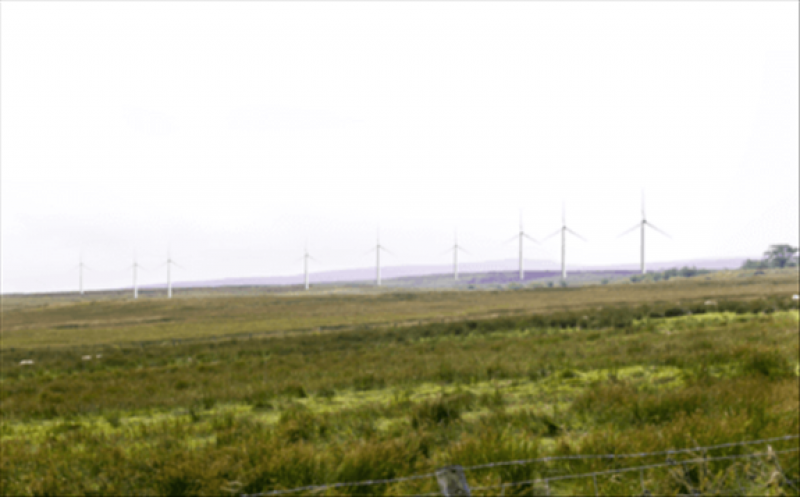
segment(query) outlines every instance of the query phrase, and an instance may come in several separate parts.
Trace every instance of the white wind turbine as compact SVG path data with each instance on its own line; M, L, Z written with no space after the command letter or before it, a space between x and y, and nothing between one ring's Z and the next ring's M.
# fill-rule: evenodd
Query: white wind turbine
M384 247L380 243L380 232L378 228L377 236L377 240L376 247L370 250L365 254L372 253L374 250L376 253L376 286L381 286L381 272L380 259L381 251L384 251L390 254L394 255L393 253Z
M646 271L645 266L645 228L647 227L651 228L665 236L671 239L670 235L661 230L651 223L646 220L644 196L644 192L642 192L642 220L633 227L619 235L618 238L623 236L637 229L641 229L641 273L645 274Z
M310 287L309 284L309 280L308 263L309 259L318 262L316 259L309 255L308 251L307 242L306 243L304 251L304 255L302 259L304 262L304 282L305 290L308 291Z
M79 263L73 270L76 268L79 270L79 294L82 295L84 294L83 283L83 269L90 269L83 262L83 257L82 252L79 258Z
M566 244L566 234L567 232L586 242L587 240L580 235L568 228L565 221L565 208L562 202L562 226L560 229L549 235L542 241L544 241L560 233L561 233L561 273L562 281L566 281L566 277L567 277L565 260Z
M520 280L524 280L524 274L523 251L523 239L526 238L538 244L539 242L524 232L523 223L522 210L520 210L520 230L518 234L511 238L506 241L505 244L518 238L519 242L519 272Z
M168 250L168 257L166 263L161 265L160 267L166 265L167 269L167 280L168 298L172 298L172 291L171 270L171 266L174 265L182 269L186 269L184 267L178 264L178 263L171 259L171 255Z
M134 261L131 267L133 272L133 298L138 300L138 290L137 277L138 269L145 269L139 264L138 264L136 256L134 254Z
M461 251L468 254L470 253L464 249L460 245L459 247L457 236L457 232L454 232L454 246L442 253L443 255L452 251L454 258L454 280L458 280L458 252Z

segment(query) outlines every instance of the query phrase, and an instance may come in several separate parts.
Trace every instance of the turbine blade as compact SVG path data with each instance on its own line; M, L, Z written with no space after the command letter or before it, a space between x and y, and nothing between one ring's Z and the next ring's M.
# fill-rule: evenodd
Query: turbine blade
M543 239L542 238L542 242L543 242L549 239L558 234L563 230L559 229L558 230L549 235Z
M447 254L453 251L455 249L452 247L438 254L439 256Z
M518 239L519 235L515 235L511 238L503 242L502 244L507 244Z
M396 254L395 254L388 249L383 246L381 246L381 250L382 250L396 257Z
M568 228L567 227L567 231L578 238L586 242L588 242L588 240L583 237L572 230Z
M472 255L471 252L467 251L467 250L459 246L458 249L459 250L467 254Z
M361 254L362 257L369 254L374 252L377 249L373 247L367 251Z
M179 268L183 269L185 270L186 268L179 264L173 260L172 259L172 264Z
M523 233L523 236L531 241L535 242L535 243L539 244L540 242L528 235Z
M672 239L672 237L668 234L662 230L658 228L652 224L648 222L647 225L649 227L655 230L668 238Z
M617 238L619 238L637 229L641 226L641 223L637 223L636 225L620 234Z
M642 189L641 196L641 203L642 219L646 219L645 208L645 194L644 189Z

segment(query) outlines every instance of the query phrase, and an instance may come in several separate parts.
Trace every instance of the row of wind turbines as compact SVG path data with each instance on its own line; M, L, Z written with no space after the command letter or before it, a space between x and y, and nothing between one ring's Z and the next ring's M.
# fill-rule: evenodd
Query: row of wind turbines
M561 280L565 282L567 278L566 257L566 241L568 233L585 242L589 241L566 225L565 207L562 203L562 226L557 230L539 241L535 239L525 232L521 212L519 233L504 242L505 244L518 239L519 247L519 280L524 280L525 273L523 256L525 239L539 244L559 234L561 235ZM647 221L644 204L644 196L642 196L642 218L634 226L620 234L618 238L640 229L641 249L640 268L642 274L646 274L645 259L645 236L646 228L652 229L667 237L671 238L668 234L651 223ZM378 230L376 246L364 254L376 253L376 271L375 282L376 286L381 286L381 251L395 255L380 243L380 231ZM454 245L441 254L453 253L453 277L456 282L459 278L458 263L458 252L470 253L458 243L457 231L454 235ZM167 274L167 297L171 299L173 294L172 287L171 270L173 265L185 269L172 259L168 253L167 261L159 267L166 266ZM301 259L304 263L304 287L307 292L310 288L309 271L309 260L317 261L309 254L307 243ZM134 263L128 268L133 270L133 298L138 299L138 270L144 268L134 259ZM79 271L79 293L84 295L83 280L83 272L87 267L81 259L77 267Z

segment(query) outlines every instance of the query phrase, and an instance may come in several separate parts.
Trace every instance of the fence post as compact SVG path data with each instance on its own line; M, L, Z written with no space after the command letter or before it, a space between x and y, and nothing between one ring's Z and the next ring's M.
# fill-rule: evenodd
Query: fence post
M437 481L441 491L445 497L470 497L471 495L462 466L457 465L442 468L436 472Z
M789 485L797 491L797 488L786 476L778 459L777 455L770 445L767 445L768 453L767 460L773 462L773 463L777 470L778 474L782 477L783 481Z

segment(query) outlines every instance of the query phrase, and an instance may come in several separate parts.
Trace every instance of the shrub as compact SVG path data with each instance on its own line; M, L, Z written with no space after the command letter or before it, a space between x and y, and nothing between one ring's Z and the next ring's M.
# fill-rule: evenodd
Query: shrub
M336 393L334 389L329 387L324 387L318 390L317 389L316 395L321 398L327 399L329 400L335 397Z
M374 372L369 372L369 373L361 375L353 379L353 385L355 389L359 391L363 391L383 388L385 385L385 381L382 377L377 377Z
M578 377L579 377L579 373L571 369L565 369L567 370L563 370L560 374L561 379L572 379Z
M324 418L318 418L306 411L300 408L287 409L282 413L279 419L277 433L279 437L284 439L291 443L296 443L302 441L309 441L319 437L324 437L328 431L328 424Z
M494 410L503 408L505 406L505 402L503 394L499 389L495 389L493 393L485 393L480 395L479 399L479 403L482 407L486 407Z
M409 439L399 439L401 440L361 442L347 452L336 470L335 481L358 481L384 479L390 479L414 473L414 462L429 451L425 443L409 443ZM347 495L374 495L382 487L369 486L347 487ZM423 442L427 438L423 436Z
M777 351L760 351L756 350L749 353L745 358L742 365L742 375L761 376L773 379L784 378L794 376L794 372L788 360Z
M285 385L281 392L284 396L299 398L306 398L307 394L305 389L302 384L296 383L290 383Z
M271 409L272 407L271 401L273 396L272 392L267 390L258 390L254 392L247 395L246 399L247 403L251 405L255 409Z
M422 402L412 407L411 418L411 426L416 429L427 426L446 425L451 423L460 419L461 413L469 407L474 401L474 395L465 393L441 396L431 401Z
M466 437L448 450L448 460L453 461L465 466L477 465L500 461L509 461L536 458L540 456L538 440L525 437L521 437L499 430L493 426L502 426L507 423L494 423L478 435ZM499 476L501 482L518 482L542 476L543 466L534 464L501 466L494 469L493 473ZM522 485L507 488L504 493L521 493L525 495L536 495L529 486Z

